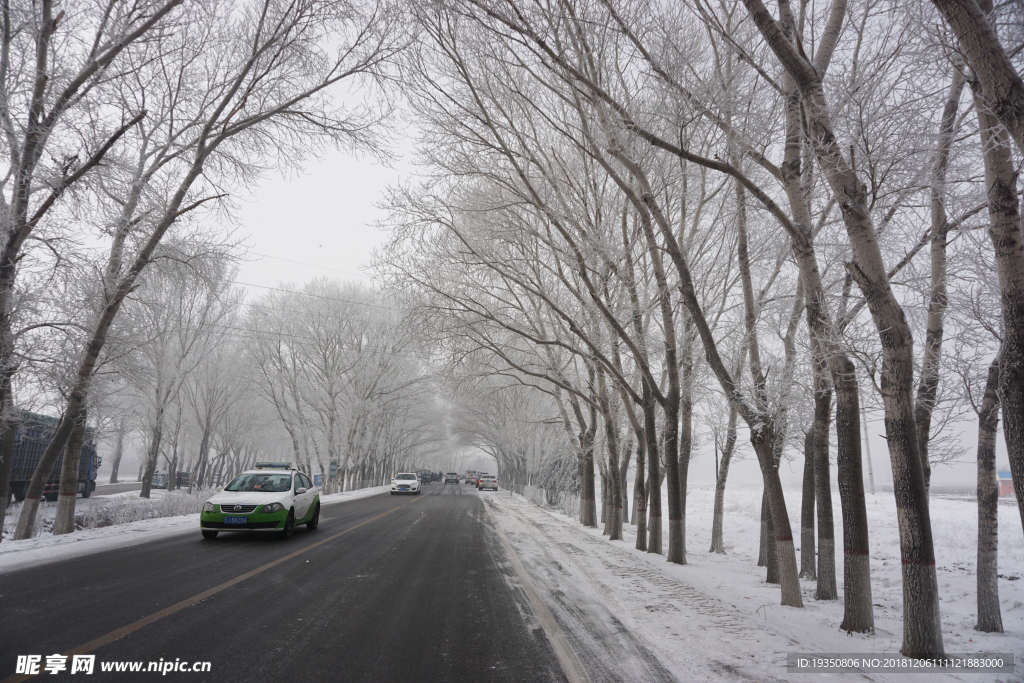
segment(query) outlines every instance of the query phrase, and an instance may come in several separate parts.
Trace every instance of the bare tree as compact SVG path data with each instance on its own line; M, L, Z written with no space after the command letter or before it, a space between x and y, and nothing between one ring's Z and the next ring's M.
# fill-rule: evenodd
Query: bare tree
M377 78L400 45L392 8L383 4L361 9L340 0L314 0L296 5L265 0L240 9L219 6L212 17L198 11L186 28L159 37L168 57L150 60L140 53L139 60L149 68L133 71L133 78L144 81L142 90L124 89L125 100L144 96L147 86L164 96L165 109L152 128L142 129L134 140L137 162L131 171L132 181L118 199L111 246L87 342L82 351L62 419L32 479L16 534L21 539L29 536L45 477L71 432L72 419L86 402L89 386L115 318L143 272L156 256L166 232L184 217L224 194L222 184L242 181L258 172L269 154L275 154L277 163L300 157L314 140L375 150L374 128L377 112L351 112L332 103L329 92L336 83ZM199 97L186 99L184 90Z

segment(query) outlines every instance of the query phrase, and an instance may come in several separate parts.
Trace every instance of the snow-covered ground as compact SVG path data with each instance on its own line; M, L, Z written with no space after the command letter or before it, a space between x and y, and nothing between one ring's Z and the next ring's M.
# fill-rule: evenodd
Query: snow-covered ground
M709 553L714 490L693 488L688 495L687 566L671 565L661 556L635 551L635 528L627 525L625 541L609 541L596 529L586 529L559 512L543 510L517 495L486 496L494 515L584 660L591 654L592 677L625 679L644 680L645 652L651 652L680 681L756 680L989 681L1024 681L1024 539L1016 506L1000 505L999 587L1005 634L983 634L974 631L976 508L974 501L934 497L931 503L945 648L948 654L988 652L1015 653L1016 674L856 674L786 673L786 653L898 653L902 638L902 599L895 505L891 494L868 496L875 634L851 635L839 630L842 614L841 514L836 496L837 566L840 600L820 602L814 599L814 582L802 580L804 609L779 606L779 587L764 583L764 569L757 567L761 490L756 487L733 487L726 492L724 531L727 555ZM800 493L788 491L790 518L798 526ZM636 639L632 642L621 634L625 630Z
M30 539L17 541L9 540L20 513L20 505L16 504L8 508L5 524L5 539L0 544L0 574L11 571L124 546L138 544L186 533L198 533L199 513L148 519L98 528L81 529L71 534L56 536L45 530ZM390 486L382 486L322 496L321 503L326 504L359 499L381 494L389 490ZM115 498L123 500L129 498L140 501L137 491L77 500L76 512L80 514L95 506L110 504ZM56 503L46 503L40 506L41 528L51 527ZM153 490L152 495L157 500L168 496L165 490ZM215 493L207 492L207 498Z
M198 512L206 500L213 495L213 491L195 491L191 494L184 490L169 491L162 489L153 489L149 499L141 498L138 490L102 495L95 494L89 498L77 498L75 511L76 527L79 531L100 527L114 526L144 520L169 517L177 517ZM42 501L37 514L34 536L50 536L56 509L56 502ZM12 538L22 507L21 503L15 503L7 509L2 538L6 541Z

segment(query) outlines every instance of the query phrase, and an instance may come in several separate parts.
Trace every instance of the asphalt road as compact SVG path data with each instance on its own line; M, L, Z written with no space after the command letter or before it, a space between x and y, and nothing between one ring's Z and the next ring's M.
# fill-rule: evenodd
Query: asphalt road
M563 672L482 506L481 496L469 486L432 484L419 496L380 496L323 506L319 530L298 529L289 541L256 534L222 534L214 541L204 541L198 532L11 573L0 576L0 677L15 673L16 655L66 653L87 651L97 656L94 675L44 674L38 680L150 680L276 682L329 681L564 681ZM101 673L103 661L155 661L211 662L209 673Z
M109 495L119 493L134 491L141 491L142 487L142 482L132 482L128 483L108 484L98 484L93 495Z

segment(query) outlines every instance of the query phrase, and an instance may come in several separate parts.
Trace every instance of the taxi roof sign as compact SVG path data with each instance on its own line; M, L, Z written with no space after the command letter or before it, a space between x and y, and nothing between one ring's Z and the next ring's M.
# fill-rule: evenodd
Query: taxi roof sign
M288 462L256 462L253 466L257 469L292 469L292 464L289 460Z

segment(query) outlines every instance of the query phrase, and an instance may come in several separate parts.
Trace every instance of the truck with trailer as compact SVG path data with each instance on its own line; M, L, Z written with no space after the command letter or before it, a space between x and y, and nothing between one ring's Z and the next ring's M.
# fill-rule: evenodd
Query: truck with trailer
M16 430L10 486L10 491L19 502L24 500L30 481L58 423L58 418L22 411L20 422ZM86 427L79 464L77 492L87 499L95 489L98 470L101 464L101 459L97 454L94 442L94 429ZM57 500L64 454L60 453L44 487L44 497L48 500Z

